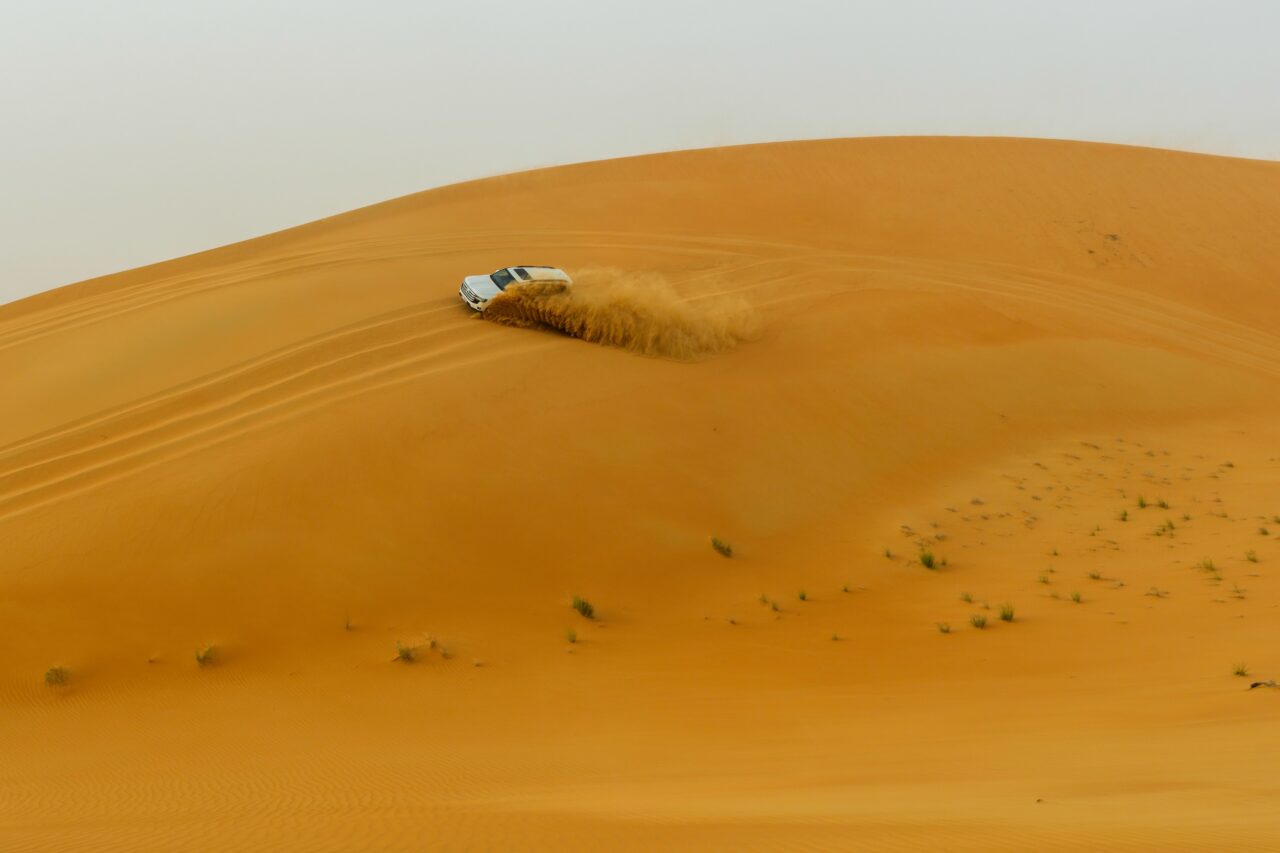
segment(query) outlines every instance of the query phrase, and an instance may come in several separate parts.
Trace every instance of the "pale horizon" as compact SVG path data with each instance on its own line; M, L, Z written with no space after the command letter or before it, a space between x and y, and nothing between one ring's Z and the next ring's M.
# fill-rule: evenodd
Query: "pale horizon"
M1280 8L1248 3L1079 3L1052 9L996 0L943 10L926 3L657 3L642 11L563 1L540 4L536 12L507 0L480 5L391 3L369 10L352 4L232 3L191 9L118 2L108 11L87 1L48 7L1 4L7 24L0 36L1 107L18 132L0 140L0 158L8 165L0 221L7 235L0 258L0 304L69 283L216 247L425 189L527 169L675 150L821 138L881 136L1007 136L1104 142L1269 160L1280 160L1280 116L1263 108L1280 82L1280 62L1268 35L1280 30Z

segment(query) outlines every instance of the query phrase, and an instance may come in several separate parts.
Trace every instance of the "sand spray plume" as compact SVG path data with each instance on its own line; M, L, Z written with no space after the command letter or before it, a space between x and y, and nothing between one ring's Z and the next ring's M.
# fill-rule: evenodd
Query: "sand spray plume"
M573 272L574 284L568 288L554 282L536 282L511 287L490 302L483 317L507 325L555 330L586 341L611 345L647 355L688 360L725 351L757 334L758 323L755 313L743 299L726 296L686 298L662 274L599 268Z

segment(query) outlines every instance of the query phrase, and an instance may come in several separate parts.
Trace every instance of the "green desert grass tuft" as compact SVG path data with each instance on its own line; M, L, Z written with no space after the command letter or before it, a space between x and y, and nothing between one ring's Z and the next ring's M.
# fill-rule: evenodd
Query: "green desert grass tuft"
M975 628L980 629L985 629L987 622L987 616L980 614L973 614L970 618L971 625Z
M590 602L583 598L575 595L572 600L572 606L579 614L588 619L593 619L595 614L594 607Z
M803 602L807 600L807 594L805 590L801 589L798 593L798 599Z
M961 592L959 597L962 602L968 603L972 603L972 597L970 593L966 592Z
M1144 509L1148 506L1147 502L1144 497L1140 495L1137 500L1137 505L1139 509Z
M199 648L195 651L195 659L199 667L205 667L211 665L216 662L218 655L218 651L215 645L210 644Z
M1249 673L1247 666L1242 663L1235 665L1233 672L1234 675L1240 677L1246 677Z
M416 646L409 645L397 640L396 645L396 654L393 660L404 663L412 663L417 660L418 650Z
M62 686L68 683L70 677L70 673L69 669L63 666L55 665L46 670L44 677L45 683L50 686Z
M1002 621L1011 622L1014 620L1015 610L1013 606L1009 603L1003 603L999 609L999 617Z
M949 623L944 622L936 623L937 627L940 633L947 634L951 633L951 628Z
M1252 550L1246 551L1245 558L1246 560L1253 563L1258 563L1258 558L1256 552Z
M925 549L920 552L918 559L921 565L928 569L934 569L936 565L934 554L929 550Z
M576 631L571 628L566 631L566 639L568 643L572 644L576 644L578 639Z
M1075 591L1071 593L1070 598L1072 602L1077 604L1082 602L1082 597L1080 592Z
M717 537L711 538L711 545L716 552L727 558L733 557L733 549L731 545Z

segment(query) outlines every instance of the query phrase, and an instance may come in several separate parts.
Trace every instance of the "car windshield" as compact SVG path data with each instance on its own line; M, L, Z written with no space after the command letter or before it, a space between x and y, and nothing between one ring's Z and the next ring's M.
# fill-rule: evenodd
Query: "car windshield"
M495 272L490 277L494 284L501 290L505 290L505 287L513 281L513 277L508 270L504 269Z

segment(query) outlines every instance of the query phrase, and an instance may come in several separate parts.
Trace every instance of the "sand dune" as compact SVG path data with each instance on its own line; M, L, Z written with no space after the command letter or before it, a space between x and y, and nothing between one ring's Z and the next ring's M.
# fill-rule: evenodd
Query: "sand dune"
M811 142L685 152L536 171L432 190L236 245L59 289L0 309L0 750L0 849L585 849L1276 849L1280 844L1278 690L1248 684L1280 675L1280 186L1280 165L1144 149L1030 140L906 138ZM473 317L455 295L461 276L519 262L558 264L577 276L579 301L516 306L514 327ZM594 619L572 610L575 595L592 602Z

